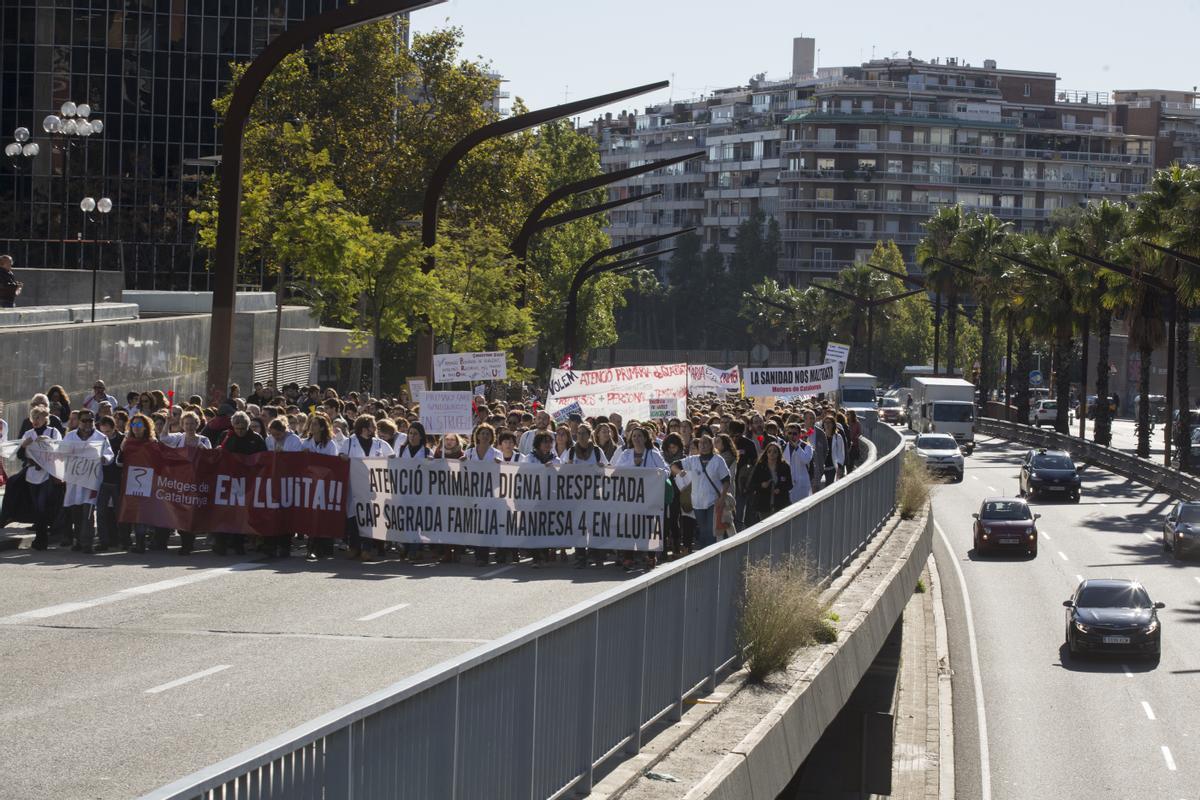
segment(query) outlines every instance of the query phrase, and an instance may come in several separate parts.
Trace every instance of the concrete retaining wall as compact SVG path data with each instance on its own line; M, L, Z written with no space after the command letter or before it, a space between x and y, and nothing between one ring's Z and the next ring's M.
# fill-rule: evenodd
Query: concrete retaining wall
M686 796L687 800L775 800L793 778L826 729L837 716L875 658L911 596L932 547L933 517L929 512L921 522L921 533L910 540L902 557L893 564L888 575L873 594L864 611L847 623L836 645L828 649L764 719Z
M66 269L13 269L17 279L25 285L16 300L17 308L37 306L57 306L73 304L90 303L92 299L92 273L88 270ZM96 301L123 302L124 273L112 271L97 271L97 276Z

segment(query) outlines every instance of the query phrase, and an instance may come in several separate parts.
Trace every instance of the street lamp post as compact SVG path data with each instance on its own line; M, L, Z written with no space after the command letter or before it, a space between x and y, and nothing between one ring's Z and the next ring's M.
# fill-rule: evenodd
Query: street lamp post
M578 294L585 282L590 278L605 271L604 266L597 268L596 265L603 259L673 238L695 230L693 226L668 233L633 241L601 250L590 257L576 270L568 295L566 312L564 322L564 358L574 359L577 343L577 302ZM644 259L649 256L643 255L639 259Z
M13 133L14 141L5 146L5 155L9 158L15 173L20 174L27 163L32 165L32 161L40 152L40 145L32 141L29 129L24 127L17 127ZM19 190L20 180L15 178L14 183L12 220L15 228L20 203ZM28 252L26 252L24 261L28 261ZM30 215L32 220L32 206L31 204Z
M870 373L873 363L873 329L874 309L881 306L926 292L923 288L895 295L878 298L866 298L840 290L826 284L815 283L812 284L825 291L848 300L855 304L859 308L867 311L867 346L866 369Z
M89 196L83 198L80 203L80 208L84 215L84 223L85 231L80 233L78 237L80 252L79 260L81 270L83 263L83 253L84 235L88 222L96 223L95 219L89 216L94 210L102 215L108 215L112 210L113 204L110 198L104 197L96 199ZM91 322L96 323L96 304L99 261L99 243L95 239L96 233L93 227L94 256L92 262Z
M50 135L63 137L60 150L63 155L63 188L61 196L61 236L63 243L63 250L59 260L65 262L65 246L70 228L69 221L69 205L67 201L70 190L71 153L76 141L84 142L94 135L100 135L104 129L104 123L100 118L92 118L93 109L86 103L78 103L68 100L62 104L59 110L61 115L50 114L44 118L42 125L45 132Z

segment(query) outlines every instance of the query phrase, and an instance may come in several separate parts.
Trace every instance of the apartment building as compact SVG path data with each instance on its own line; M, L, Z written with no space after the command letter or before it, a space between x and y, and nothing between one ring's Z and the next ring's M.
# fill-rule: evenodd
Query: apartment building
M878 240L894 240L914 270L915 247L923 235L922 223L941 206L958 204L972 211L993 213L1023 231L1040 229L1054 210L1104 199L1120 200L1143 190L1153 170L1154 136L1130 133L1116 122L1116 108L1104 93L1059 91L1055 73L1002 69L990 59L978 68L954 59L923 61L911 58L873 60L858 67L829 70L797 111L785 120L786 136L781 145L786 167L781 173L784 256L780 264L781 279L798 286L867 258Z
M758 74L744 86L719 90L700 98L648 107L644 112L594 122L590 128L600 145L605 171L700 149L706 157L612 187L611 199L642 191L662 190L662 196L611 214L609 231L616 243L697 225L706 243L730 254L738 225L759 209L778 220L785 241L779 280L799 286L866 258L878 240L895 240L912 270L923 222L941 206L958 204L1011 221L1017 230L1037 230L1055 210L1107 198L1120 200L1142 191L1170 141L1171 161L1193 157L1184 147L1192 135L1200 149L1200 112L1194 93L1118 93L1116 101L1105 93L1059 90L1054 72L1002 69L990 60L977 67L951 59L884 58L849 67L814 70L814 40L795 39L791 77L773 82Z
M1155 138L1155 166L1161 168L1176 164L1200 164L1200 95L1194 87L1192 91L1152 90L1117 90L1113 94L1117 122L1129 132Z

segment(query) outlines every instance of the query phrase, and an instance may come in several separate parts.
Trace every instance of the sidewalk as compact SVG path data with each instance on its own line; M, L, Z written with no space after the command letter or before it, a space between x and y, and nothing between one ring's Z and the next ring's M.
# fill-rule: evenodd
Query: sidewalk
M940 583L931 557L921 576L927 591L913 593L903 613L903 636L894 739L892 800L939 800L954 798L953 769L953 733L949 692L950 678L944 620L940 606ZM947 753L946 763L942 763L942 752ZM942 730L943 719L947 730Z

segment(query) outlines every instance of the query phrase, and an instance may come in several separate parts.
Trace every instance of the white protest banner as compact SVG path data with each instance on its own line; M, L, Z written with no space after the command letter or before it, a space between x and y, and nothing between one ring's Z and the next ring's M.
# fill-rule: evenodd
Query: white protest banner
M665 419L678 418L680 415L680 398L652 398L650 401L650 410L649 417L651 420L658 419Z
M420 406L420 421L428 434L459 433L470 433L474 426L472 407L473 400L472 393L468 391L424 391Z
M841 370L844 374L848 360L850 349L848 345L832 342L828 342L825 358L826 363L838 362L841 366Z
M472 352L464 353L434 354L434 383L463 381L498 380L507 378L506 354L502 352Z
M587 416L620 414L624 420L647 420L650 413L650 399L655 398L687 398L687 364L619 367L589 371L552 370L546 409L550 414L574 402L579 403Z
M688 389L688 395L717 394L738 391L740 384L740 371L737 366L724 370L706 365L695 365L689 364L688 369L689 374Z
M779 367L757 368L748 368L744 370L746 395L751 397L766 396L788 397L809 396L836 393L839 384L840 364L835 363L814 366L783 368Z
M101 458L101 444L75 441L68 442L39 438L26 446L25 453L52 477L67 484L78 485L91 491L98 491L102 481Z
M555 466L434 460L407 463L393 459L363 459L350 461L353 510L361 535L375 539L416 544L421 543L526 549L584 547L608 550L661 551L666 478L656 469L575 464Z
M577 401L552 413L552 418L555 423L567 422L571 414L576 414L583 415L583 410Z

